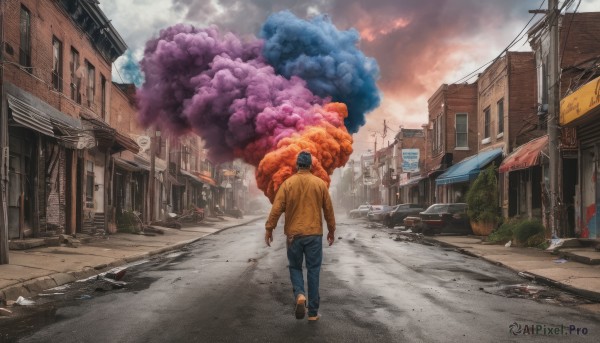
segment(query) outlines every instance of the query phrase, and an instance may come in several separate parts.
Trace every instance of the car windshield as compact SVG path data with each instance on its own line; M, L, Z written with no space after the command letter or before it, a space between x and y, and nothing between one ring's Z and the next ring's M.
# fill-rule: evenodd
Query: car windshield
M431 206L423 213L432 214L436 214L443 213L448 211L448 206L450 205L444 204L436 204Z

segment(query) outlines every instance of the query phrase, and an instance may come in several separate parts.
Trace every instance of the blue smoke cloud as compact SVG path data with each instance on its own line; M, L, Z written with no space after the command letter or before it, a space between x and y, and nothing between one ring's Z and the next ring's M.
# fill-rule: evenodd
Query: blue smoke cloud
M132 50L127 50L125 54L122 56L125 60L124 61L119 68L119 74L123 78L123 82L128 83L132 83L139 87L143 84L144 78L141 72L140 67L138 63L135 59L131 51Z
M262 26L260 35L265 41L263 53L268 63L272 65L278 73L286 77L297 76L305 80L309 89L315 94L321 97L331 97L333 101L346 103L349 113L345 121L345 125L350 133L355 133L365 122L365 115L380 105L380 93L375 83L379 76L379 68L375 59L367 57L357 48L359 33L354 29L340 32L326 15L317 16L309 21L300 19L287 10L270 16Z

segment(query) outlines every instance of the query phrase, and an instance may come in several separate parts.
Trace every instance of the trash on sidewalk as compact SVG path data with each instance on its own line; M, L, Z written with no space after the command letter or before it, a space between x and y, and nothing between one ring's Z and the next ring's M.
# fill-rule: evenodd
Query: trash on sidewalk
M550 244L549 247L545 250L551 251L555 250L559 248L563 245L564 241L563 239L558 238L554 238L550 240Z
M15 302L15 304L22 306L31 306L35 304L35 302L31 300L27 299L22 296L19 296Z
M12 311L8 310L9 309L1 308L0 306L0 316L10 316L12 313Z
M37 294L40 296L51 296L60 295L64 295L65 293L56 292L54 293L43 293Z
M511 247L512 243L512 241L513 240L509 241L505 244L505 247Z
M563 258L560 258L558 259L553 260L554 263L559 264L565 263L569 261Z
M76 299L80 300L87 300L92 299L92 296L85 294L82 295Z

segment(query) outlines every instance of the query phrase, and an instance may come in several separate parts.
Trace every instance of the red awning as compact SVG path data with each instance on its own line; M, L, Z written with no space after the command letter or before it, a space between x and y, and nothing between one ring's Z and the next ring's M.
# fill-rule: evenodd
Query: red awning
M208 176L203 175L203 174L198 173L194 174L204 183L214 186L218 185L217 184L215 180Z
M545 135L522 145L505 158L499 168L499 172L503 173L523 169L529 168L538 164L540 160L540 154L543 150L547 150L548 140L548 136Z

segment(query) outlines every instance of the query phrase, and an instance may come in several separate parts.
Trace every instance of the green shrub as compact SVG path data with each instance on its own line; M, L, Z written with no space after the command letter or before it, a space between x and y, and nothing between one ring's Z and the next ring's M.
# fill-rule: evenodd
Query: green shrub
M523 244L527 246L536 246L542 243L545 239L545 229L541 222L534 220L527 220L517 224L514 229L513 235L515 240L520 244Z
M514 229L518 223L514 221L508 221L502 224L499 228L494 231L487 237L487 241L495 243L503 244L511 240L512 240Z
M498 212L498 188L495 169L495 165L493 164L479 174L477 178L469 189L466 196L468 207L467 213L470 219L476 222L497 223L499 219Z

